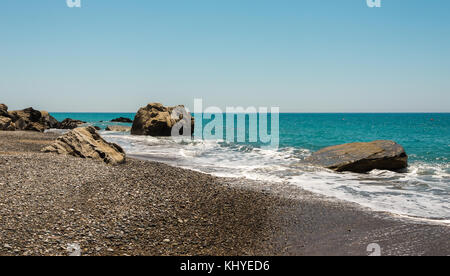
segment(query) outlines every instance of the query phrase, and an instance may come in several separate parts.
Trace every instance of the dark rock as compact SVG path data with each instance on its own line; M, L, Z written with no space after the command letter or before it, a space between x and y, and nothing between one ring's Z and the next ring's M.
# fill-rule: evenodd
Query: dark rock
M41 112L30 107L23 110L13 111L9 112L10 117L14 123L16 130L24 130L33 131L44 132L44 130L49 128L46 121L51 117L48 113L44 112L49 116L43 118L42 114Z
M128 118L120 117L121 118L114 119L110 122L114 122L129 123L133 123L133 121L132 120Z
M0 116L0 130L7 131L14 131L16 129L15 125L12 121L12 119L8 117L4 117Z
M58 138L55 143L42 149L43 152L63 154L84 158L99 160L112 165L120 164L125 162L125 152L119 145L107 142L99 135L94 127L91 126L87 127L81 127L73 130Z
M396 171L401 170L406 168L408 164L408 157L403 147L400 145L392 141L381 140L367 143L354 143L335 146L325 148L313 154L307 161L308 162L328 168L339 172L348 171L359 173L364 173L375 169Z
M8 112L8 107L4 104L0 104L0 117L10 117L10 116Z
M190 117L191 134L193 133L194 127L194 121L182 105L174 107L166 107L159 103L149 103L146 107L140 108L136 115L134 119L133 124L131 131L132 136L133 135L166 136L171 136L172 128L176 124L182 120L189 120ZM172 119L172 113L175 111L180 112L188 115L189 118L183 118L183 115L179 115ZM179 133L183 132L183 128L181 128ZM189 121L185 123L189 125Z
M40 123L44 125L48 128L52 128L56 129L60 127L60 123L46 111L39 111L41 112L41 116Z
M85 123L87 123L79 120L75 120L68 118L66 118L60 123L59 128L62 129L74 129Z

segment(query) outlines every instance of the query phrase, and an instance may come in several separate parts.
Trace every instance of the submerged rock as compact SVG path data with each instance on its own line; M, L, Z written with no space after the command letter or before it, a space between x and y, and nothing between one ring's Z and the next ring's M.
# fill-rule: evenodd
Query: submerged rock
M395 142L393 141L380 140L367 143L353 143L328 147L320 150L307 159L308 162L328 168L339 172L348 171L359 173L364 173L375 169L397 171L406 168L408 164L408 157L403 147Z
M68 118L66 118L60 123L58 128L63 129L74 129L87 122L79 121L81 120L76 120Z
M136 115L134 119L133 124L131 131L132 136L133 135L166 136L171 136L172 129L174 125L183 119L183 115L175 116L172 119L172 113L176 110L180 113L188 114L187 113L183 105L172 107L166 107L159 103L149 103L146 107L140 108ZM191 128L190 132L193 133L194 127L194 120L192 117L190 122ZM183 130L183 128L180 128L180 134Z
M123 126L113 125L115 126L107 126L105 130L108 131L125 132L129 132L131 131L131 127Z
M125 152L119 145L107 142L99 135L94 127L88 126L90 127L85 127L77 128L58 138L55 143L42 149L43 152L47 152L70 155L77 157L99 160L112 165L120 164L125 162Z
M130 123L134 122L132 120L128 118L121 117L116 119L111 120L111 122L117 122L126 123Z

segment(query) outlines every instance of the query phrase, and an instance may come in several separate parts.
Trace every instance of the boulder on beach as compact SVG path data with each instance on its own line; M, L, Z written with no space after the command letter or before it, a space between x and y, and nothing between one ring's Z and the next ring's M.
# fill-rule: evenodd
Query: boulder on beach
M127 123L133 123L133 121L132 120L128 118L120 117L121 118L117 118L110 121L113 122Z
M52 144L42 149L43 152L63 154L69 155L77 157L90 159L99 160L112 165L120 164L125 162L125 152L119 145L107 142L99 135L94 127L90 126L88 127L83 127L77 128L67 133L60 137Z
M131 131L131 127L115 125L111 126L107 126L105 130L107 131L124 132L129 132Z
M171 136L172 132L172 128L179 122L184 119L182 114L188 114L183 106L181 105L173 107L166 107L159 103L149 103L146 107L140 108L136 115L134 119L133 124L131 131L132 136L133 135L166 136ZM191 117L190 124L191 127L190 134L192 134L194 130L194 118ZM175 110L180 115L172 116L172 115ZM184 128L180 128L180 132L182 132Z
M307 162L340 172L347 171L359 173L365 173L375 169L396 171L401 170L406 168L408 164L408 157L403 147L395 142L393 141L380 140L366 143L353 143L328 147L320 150L307 159Z
M68 118L66 118L59 124L59 128L62 129L74 129L87 122L79 121L81 120L76 120Z

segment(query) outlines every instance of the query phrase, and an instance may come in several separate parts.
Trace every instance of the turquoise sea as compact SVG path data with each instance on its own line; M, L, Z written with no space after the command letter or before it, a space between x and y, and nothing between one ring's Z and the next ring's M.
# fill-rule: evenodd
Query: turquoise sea
M155 160L224 177L237 177L265 181L276 182L282 185L294 185L321 194L357 203L376 210L385 211L407 216L444 221L450 219L450 113L386 114L293 114L283 113L279 118L280 147L276 149L264 149L257 143L230 143L223 140L198 140L178 142L168 138L140 137L122 133L102 132L105 139L120 144L129 155L151 160ZM300 166L299 162L316 150L327 146L352 142L371 141L380 139L394 140L404 146L410 158L410 165L407 172L399 173L384 171L374 171L368 174L336 173L324 169ZM52 113L54 117L60 121L66 118L78 119L103 128L108 125L117 124L108 122L117 117L135 118L133 113Z

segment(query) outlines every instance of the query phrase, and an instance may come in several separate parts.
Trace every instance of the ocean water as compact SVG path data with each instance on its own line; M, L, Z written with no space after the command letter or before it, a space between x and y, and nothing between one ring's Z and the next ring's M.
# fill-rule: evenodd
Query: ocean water
M450 113L439 114L280 114L279 128L280 138L279 149L266 149L259 143L245 143L227 142L223 139L215 139L184 141L177 141L167 138L144 137L114 132L102 132L103 137L122 146L129 155L145 159L158 161L223 177L235 177L274 182L284 185L293 185L319 194L353 202L378 211L386 211L405 216L450 222ZM409 156L409 167L406 172L399 173L387 171L376 170L366 174L336 173L325 169L299 164L313 152L324 147L343 143L372 141L380 139L394 140L404 146ZM66 118L78 119L103 128L116 123L109 123L112 118L123 117L134 118L134 113L52 113L59 120Z

